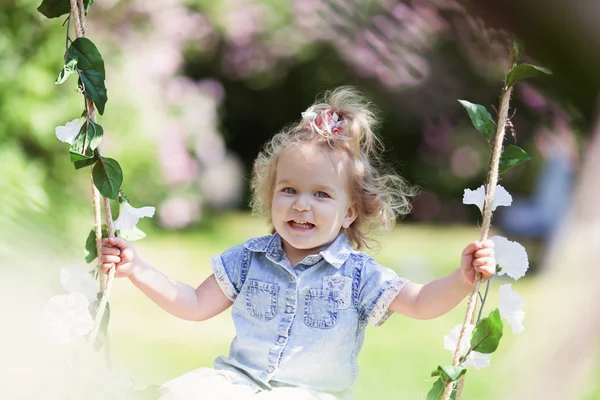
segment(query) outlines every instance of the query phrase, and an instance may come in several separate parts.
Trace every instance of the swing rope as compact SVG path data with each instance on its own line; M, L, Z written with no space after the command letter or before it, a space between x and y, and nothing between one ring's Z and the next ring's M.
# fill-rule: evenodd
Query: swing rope
M490 161L486 189L486 195L484 204L483 219L480 240L482 241L487 240L491 224L495 191L498 182L499 170L499 166L505 133L505 128L508 118L508 114L510 99L512 92L513 86L505 83L501 94L499 111L492 156ZM473 289L470 295L467 306L467 311L460 332L457 346L454 353L452 365L457 366L460 362L461 355L460 352L462 342L468 325L473 324L478 295L481 282L481 273L477 272ZM464 382L464 375L459 378L456 396L456 400L461 399ZM449 400L453 389L453 384L451 381L445 388L443 398L445 400ZM516 56L514 49L511 49L510 56L510 66L514 64Z
M90 178L92 193L92 197L97 255L98 253L97 266L99 269L101 262L100 258L102 243L102 234L101 199L104 210L105 221L109 238L115 237L115 233L110 204L110 199L102 197L95 185L92 173L92 169L90 167ZM93 329L87 341L93 346L96 341L110 295L115 272L115 268L111 268L108 272L108 275L103 274L99 274L99 284L102 295L96 313ZM85 37L85 9L83 4L83 0L70 0L71 12L76 38ZM85 96L85 105L88 117L96 123L96 115L93 102ZM108 346L105 346L106 356L107 362L110 367L110 358Z

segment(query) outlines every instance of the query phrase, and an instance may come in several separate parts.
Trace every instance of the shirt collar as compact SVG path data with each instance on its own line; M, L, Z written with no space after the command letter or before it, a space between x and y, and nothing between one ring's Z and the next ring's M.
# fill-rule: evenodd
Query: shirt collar
M331 265L338 269L344 264L352 252L352 248L345 233L340 233L335 240L317 254L308 256L301 263L311 266L315 264L324 258ZM281 236L275 232L273 235L252 239L245 243L245 247L254 252L262 252L266 253L267 257L276 263L280 262L284 255Z

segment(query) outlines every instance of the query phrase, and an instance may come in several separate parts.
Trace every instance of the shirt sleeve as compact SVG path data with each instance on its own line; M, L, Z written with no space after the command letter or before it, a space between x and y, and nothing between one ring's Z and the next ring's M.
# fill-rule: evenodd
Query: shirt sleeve
M359 310L369 323L375 326L380 326L391 316L392 312L389 307L400 291L409 280L400 277L391 269L378 264L373 258L368 258L362 268L358 292L358 296Z
M248 252L243 245L240 245L229 249L219 255L216 255L211 258L211 267L214 273L217 283L225 295L233 302L239 293L243 284L243 278L245 274L242 268L247 267L248 261Z

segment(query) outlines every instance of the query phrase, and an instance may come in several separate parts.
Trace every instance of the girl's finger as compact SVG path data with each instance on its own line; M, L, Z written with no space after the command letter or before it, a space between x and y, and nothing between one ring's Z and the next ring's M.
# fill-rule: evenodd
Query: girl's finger
M120 255L121 252L120 249L113 247L108 247L104 246L101 248L101 252L102 254L111 255Z
M481 257L483 258L478 258L473 261L473 267L491 266L495 267L496 262L494 257Z
M121 258L119 256L109 255L102 255L100 259L101 262L104 263L112 263L117 264L121 262Z
M105 238L102 240L102 244L107 247L116 247L121 249L127 247L128 243L128 242L121 238L117 237L113 237L109 238Z
M471 242L473 243L469 243L465 248L462 253L462 256L465 256L473 254L478 248L478 242Z
M475 271L479 272L480 273L486 278L488 278L495 274L495 268L491 266L483 266L481 267L475 267Z
M492 248L492 250L495 246L495 244L491 239L487 239L484 241L480 242L482 248Z
M490 248L483 248L479 250L477 250L474 254L474 258L490 257L494 256L494 249Z
M108 270L116 266L115 265L114 263L103 263L100 265L100 269L104 274L108 273Z

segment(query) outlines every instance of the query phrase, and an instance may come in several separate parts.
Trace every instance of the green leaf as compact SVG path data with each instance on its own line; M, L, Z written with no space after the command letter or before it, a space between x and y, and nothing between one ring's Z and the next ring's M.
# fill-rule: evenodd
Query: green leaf
M489 316L479 321L475 327L471 340L471 349L480 353L488 354L494 352L498 346L503 333L503 325L500 314L499 309L497 308L491 312Z
M445 365L443 366L438 366L437 370L433 371L431 376L438 376L442 377L446 381L455 381L459 379L462 375L466 374L467 370L466 368L459 366Z
M73 161L76 170L89 166L93 165L97 162L99 155L97 151L94 151L94 155L92 158L88 158L86 159ZM74 157L73 155L72 158Z
M70 0L43 0L41 4L36 10L48 18L56 18L66 14L70 13Z
M108 99L107 96L107 91L104 83L104 79L99 72L91 70L86 71L80 71L80 77L85 89L85 96L93 102L101 115L104 113L105 105Z
M519 80L527 78L537 76L541 74L546 74L551 75L552 73L549 69L529 64L520 64L509 71L506 78L506 84L509 86L514 86Z
M78 61L76 58L69 58L68 60L59 74L59 75L55 83L56 84L61 84L65 82L68 78L71 75L76 72L76 68Z
M92 151L97 149L102 140L103 136L103 130L102 126L90 119L89 120L88 134L89 142L89 147Z
M93 101L97 108L99 113L103 115L107 97L107 92L104 81L106 77L105 72L104 62L98 50L92 41L84 37L80 37L74 41L69 48L68 52L70 57L77 58L80 79L85 89L85 93L86 97Z
M516 38L514 41L513 39L513 47L515 55L514 62L517 63L520 59L522 55L523 46L521 44Z
M92 171L92 175L95 185L101 194L105 197L114 200L117 198L123 179L123 174L120 166L117 161L113 159L100 157L94 166Z
M103 128L98 124L90 119L87 119L80 129L80 131L74 140L70 148L70 158L73 163L79 162L79 165L82 165L81 161L86 161L87 165L93 164L92 160L97 159L97 154L95 151L102 139L103 135Z
M92 228L86 239L85 247L86 253L86 257L85 259L86 263L90 263L97 258L96 237L96 232L95 228ZM102 238L108 238L108 230L105 224L102 224L101 228L102 234Z
M499 166L499 173L503 173L520 164L526 161L531 160L531 157L521 148L517 146L513 145L509 145L506 149L504 149L501 155Z
M66 14L70 13L70 0L43 0L41 5L37 9L39 12L48 18L56 18ZM87 11L93 2L95 0L84 0L84 4L87 15Z
M433 385L431 390L428 392L427 396L427 400L437 400L442 399L445 387L445 384L442 378L439 378L439 379L435 381Z
M496 124L489 112L488 112L484 106L478 104L474 104L464 100L458 100L461 105L466 109L474 127L487 139L491 139L495 132Z
M94 152L89 149L88 128L88 123L84 122L70 147L70 156L71 162L75 162L79 161L92 159L94 156Z
M78 58L78 67L82 70L93 70L99 72L104 79L105 77L105 71L104 62L95 44L89 39L85 37L81 37L73 41L68 51L70 57Z
M95 260L97 258L97 254L96 239L95 229L91 229L89 234L86 240L85 246L86 254L85 260L88 264Z
M86 0L88 1L84 1L85 5L85 13L87 16L87 14L89 10L89 9L94 2L94 0Z

